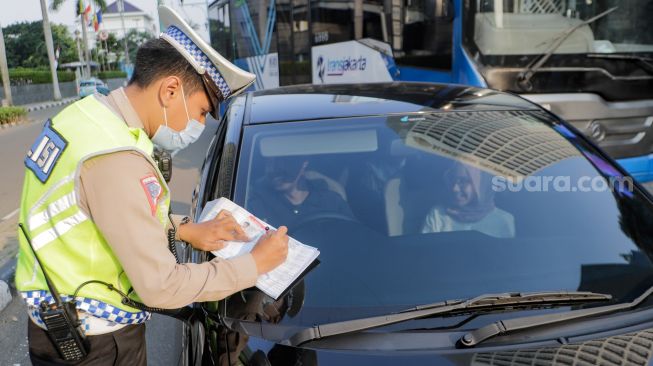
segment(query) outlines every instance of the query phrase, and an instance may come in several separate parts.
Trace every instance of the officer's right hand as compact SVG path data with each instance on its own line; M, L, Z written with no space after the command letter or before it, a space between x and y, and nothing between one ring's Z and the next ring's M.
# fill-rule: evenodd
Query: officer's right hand
M257 267L258 273L260 275L271 271L285 261L288 253L288 244L289 238L287 234L287 229L285 226L281 226L275 231L271 230L259 239L259 240L251 252Z

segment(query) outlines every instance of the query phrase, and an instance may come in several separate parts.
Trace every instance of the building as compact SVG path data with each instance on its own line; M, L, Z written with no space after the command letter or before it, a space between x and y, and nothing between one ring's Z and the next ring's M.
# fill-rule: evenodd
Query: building
M124 27L127 32L133 29L140 31L149 33L154 36L157 32L158 28L157 23L153 17L144 11L137 7L127 1L124 1ZM103 19L103 23L102 28L107 31L114 34L119 39L123 37L123 26L120 11L120 2L122 1L118 0L108 5L102 17Z
M578 150L555 131L532 116L533 112L512 111L508 112L484 111L475 112L437 113L424 115L423 120L414 123L406 138L406 145L425 151L457 160L486 171L496 176L501 176L516 181L535 174L542 169L567 158L578 156Z

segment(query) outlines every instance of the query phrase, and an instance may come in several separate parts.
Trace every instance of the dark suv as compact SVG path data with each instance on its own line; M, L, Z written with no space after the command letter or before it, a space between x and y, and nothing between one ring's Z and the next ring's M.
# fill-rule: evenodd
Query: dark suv
M243 94L231 102L207 154L192 208L196 219L207 201L222 197L229 198L272 225L288 225L290 236L320 249L320 263L277 300L252 287L219 302L198 304L205 317L184 330L186 362L227 365L518 365L573 364L648 365L653 349L653 310L650 297L653 280L653 209L651 198L615 162L565 122L535 104L506 93L460 86L400 82L358 85L296 86ZM213 258L209 253L192 252L188 260L199 262Z

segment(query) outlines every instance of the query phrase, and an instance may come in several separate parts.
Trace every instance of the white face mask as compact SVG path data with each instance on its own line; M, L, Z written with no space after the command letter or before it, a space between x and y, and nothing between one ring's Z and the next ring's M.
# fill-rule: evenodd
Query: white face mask
M205 127L205 126L196 120L189 117L184 92L182 84L181 88L182 94L182 98L187 116L188 122L184 130L180 131L176 131L168 127L166 108L163 107L165 126L161 124L152 138L152 142L158 147L171 153L172 156L192 143L198 140Z

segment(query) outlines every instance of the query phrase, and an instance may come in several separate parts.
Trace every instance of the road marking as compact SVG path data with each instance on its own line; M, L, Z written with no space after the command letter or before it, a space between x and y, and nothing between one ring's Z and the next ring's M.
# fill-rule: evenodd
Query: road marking
M2 218L0 221L5 221L9 219L18 213L20 209L18 208L16 209Z

